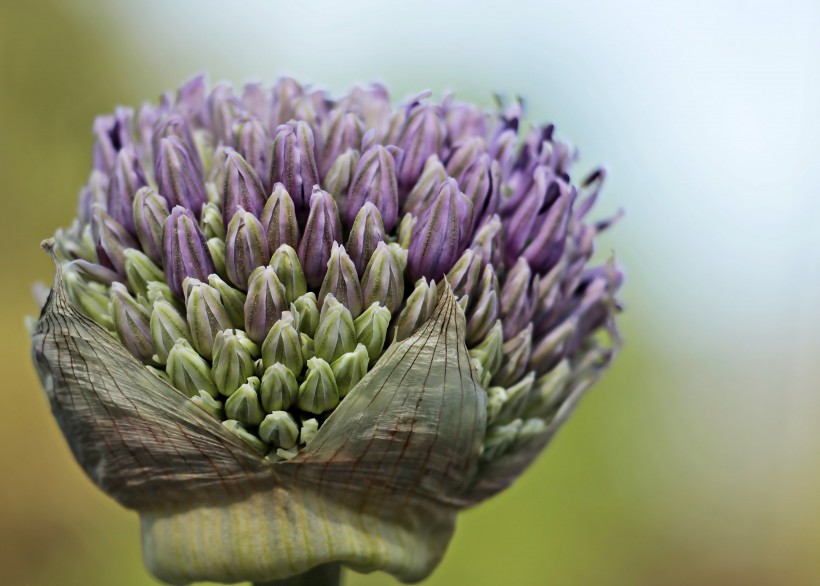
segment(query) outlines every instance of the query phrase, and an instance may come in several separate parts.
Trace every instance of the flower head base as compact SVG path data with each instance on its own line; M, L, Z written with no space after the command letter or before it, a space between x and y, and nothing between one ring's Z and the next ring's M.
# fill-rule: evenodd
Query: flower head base
M82 195L78 220L45 244L57 261L57 282L33 334L34 360L60 425L81 465L101 488L142 515L146 559L154 574L168 582L266 580L288 577L332 561L363 571L383 569L406 581L420 580L435 567L452 533L456 512L504 489L530 464L611 360L618 341L614 321L622 275L613 263L590 268L594 236L612 222L585 223L604 176L601 170L577 184L570 175L571 149L553 138L552 126L533 130L516 145L520 107L493 116L449 99L439 106L422 96L395 110L383 88L358 89L338 100L285 79L267 95L259 85L248 85L240 97L221 84L207 94L199 77L157 107L145 106L136 118L124 111L96 122L95 169ZM238 518L253 526L254 544L232 539L230 531L191 538L193 528L225 526Z

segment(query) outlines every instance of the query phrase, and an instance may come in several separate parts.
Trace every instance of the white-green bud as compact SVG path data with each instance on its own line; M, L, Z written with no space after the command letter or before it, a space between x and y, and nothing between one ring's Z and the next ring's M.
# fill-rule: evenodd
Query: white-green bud
M324 360L320 358L312 358L307 363L308 370L304 382L300 385L297 405L300 410L315 414L320 414L336 407L339 402L338 388L330 365Z
M475 345L485 338L499 316L499 283L492 265L486 265L483 270L480 282L475 293L475 300L471 299L471 307L467 315L466 341L468 345Z
M252 356L243 344L241 339L231 330L226 330L217 333L214 343L213 361L211 373L216 386L223 395L230 396L254 374L254 365Z
M403 216L398 228L398 243L403 249L407 250L409 247L413 230L418 221L418 218L412 214L408 213Z
M535 380L531 399L524 411L526 417L545 417L560 404L564 396L572 371L568 360L564 359L551 370Z
M262 346L262 359L266 369L276 363L281 363L291 370L297 376L301 373L304 363L301 345L300 335L295 326L294 317L289 311L285 311L277 322L273 324Z
M99 283L87 281L81 277L73 270L65 270L63 279L70 297L75 306L81 309L83 313L105 328L112 332L115 330L110 311L110 301L107 288Z
M247 297L245 293L229 285L226 281L216 274L212 274L208 278L209 285L217 290L223 305L229 317L234 328L245 328L245 303Z
M532 418L525 421L519 430L514 442L516 447L519 447L524 445L537 436L543 433L547 429L547 425L544 420L537 418Z
M205 235L209 239L214 238L224 240L226 236L226 232L223 219L222 214L218 206L209 202L203 206L201 213L201 226Z
M217 332L232 328L231 319L221 301L220 295L216 289L195 279L185 278L184 285L187 292L186 303L187 319L190 329L192 346L205 358L209 360L213 358L213 346Z
M347 253L344 247L335 242L332 245L330 257L327 263L327 269L321 287L319 295L319 304L322 304L327 296L331 295L347 308L354 318L360 314L362 309L362 291L355 265Z
M167 301L162 299L154 302L153 310L150 319L150 329L157 361L161 364L165 364L171 351L178 340L183 339L190 342L191 336L189 327L185 319L173 305Z
M289 408L297 401L299 388L296 378L291 370L282 363L275 363L266 369L261 380L259 394L264 410L268 412L285 410Z
M259 426L259 435L262 440L276 448L290 449L296 446L298 441L299 429L293 416L286 411L276 410L266 416Z
M302 353L303 359L306 361L316 356L314 340L310 337L305 334L300 334L300 342Z
M495 460L509 450L515 441L524 423L519 419L517 419L506 425L494 426L488 429L481 455L481 459L488 462Z
M124 251L125 261L125 270L128 281L134 292L147 297L149 283L154 282L165 283L165 276L161 269L145 254L135 249L127 249Z
M377 246L366 267L362 277L362 293L365 306L369 306L373 303L377 302L388 308L391 313L398 311L404 300L404 271L407 255L406 251L396 244L388 245L381 241Z
M271 328L289 306L286 297L286 291L273 268L269 266L258 268L251 273L245 309L245 330L251 339L258 344L262 344Z
M292 311L295 310L299 317L299 324L298 328L300 332L312 337L314 336L320 320L320 313L316 296L313 292L309 292L294 300L291 305Z
M214 418L221 422L224 418L224 410L222 402L212 397L206 391L200 391L196 396L191 397L191 401Z
M285 289L285 297L288 302L292 302L307 292L307 285L303 271L296 250L288 244L282 244L274 253L271 258L270 264Z
M111 288L111 311L113 323L121 341L132 354L143 362L150 362L154 352L151 336L150 325L150 314L147 309L133 298L122 283L114 282Z
M533 347L530 358L529 367L535 369L538 374L543 374L544 370L551 367L555 363L556 357L560 356L569 342L575 335L577 324L577 318L573 317L560 324L551 331Z
M528 326L503 344L502 351L503 355L503 359L501 367L495 375L492 382L497 385L506 386L511 384L520 379L526 370L529 362L531 351L533 325L528 323Z
M488 387L494 375L501 368L503 357L503 331L501 321L497 320L487 337L478 345L470 349L469 353L474 362L479 369L479 373L482 386Z
M186 339L179 339L169 353L166 369L174 386L190 397L197 395L200 391L204 391L213 397L218 396L218 390L212 378L209 365L196 351Z
M407 338L422 324L431 316L438 298L437 287L435 281L427 282L426 278L421 278L409 296L404 307L396 320L395 338L397 342Z
M491 387L487 389L487 426L495 423L502 408L506 402L508 397L505 389L501 387Z
M331 364L332 371L337 384L338 391L340 398L344 398L355 385L364 377L368 370L368 366L370 359L367 348L363 344L359 343L354 351L345 353Z
M339 305L322 318L314 338L315 352L316 356L329 363L335 360L345 353L354 350L357 342L355 326L351 314L345 307Z
M359 150L349 149L335 159L322 183L326 190L333 195L340 205L344 203L344 195L346 194L351 183L360 158Z
M307 444L311 441L318 431L319 426L317 418L309 418L302 421L302 424L300 430L300 443Z
M146 296L149 308L149 309L153 309L153 305L158 301L166 301L172 304L172 306L181 312L184 311L184 304L173 293L167 283L163 282L149 282L147 286L147 291Z
M249 432L247 430L242 424L241 422L234 420L227 420L222 423L223 426L241 439L252 448L257 451L261 456L268 452L268 446L257 437Z
M371 362L375 362L381 354L384 346L391 317L391 311L377 302L373 302L361 316L355 320L354 324L356 335L356 339L359 344L363 344L366 348Z
M225 402L225 412L228 418L238 421L244 425L249 426L256 426L260 424L265 415L259 400L258 394L250 384L244 384L237 389Z
M223 278L227 278L226 261L226 245L223 240L216 238L212 238L207 241L207 245L217 274Z
M532 396L531 392L533 388L535 380L535 372L530 372L513 385L505 389L506 399L496 419L496 423L505 424L521 416Z

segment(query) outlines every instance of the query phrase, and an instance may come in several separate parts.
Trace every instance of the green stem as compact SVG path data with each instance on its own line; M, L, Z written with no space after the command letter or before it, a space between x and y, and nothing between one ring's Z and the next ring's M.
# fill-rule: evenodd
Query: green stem
M256 582L252 586L341 586L341 564L326 564L312 569L306 573L281 580L277 580L270 582Z

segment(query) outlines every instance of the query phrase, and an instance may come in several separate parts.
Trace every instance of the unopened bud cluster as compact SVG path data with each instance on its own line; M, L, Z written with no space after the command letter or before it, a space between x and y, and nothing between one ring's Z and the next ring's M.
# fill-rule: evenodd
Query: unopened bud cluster
M466 316L466 341L477 379L487 393L488 429L482 458L492 460L545 429L571 377L608 360L609 349L593 333L610 325L621 275L613 266L588 267L595 235L611 222L584 223L605 176L601 169L575 184L570 174L575 151L553 137L553 126L519 131L521 112L517 104L493 115L449 98L437 105L422 95L395 109L383 88L356 89L338 100L284 78L269 91L250 83L237 95L225 84L208 91L199 77L155 106L120 110L95 122L94 169L81 195L78 220L55 237L71 299L86 315L111 332L138 359L267 458L291 459L392 344L407 338L432 315L446 279Z

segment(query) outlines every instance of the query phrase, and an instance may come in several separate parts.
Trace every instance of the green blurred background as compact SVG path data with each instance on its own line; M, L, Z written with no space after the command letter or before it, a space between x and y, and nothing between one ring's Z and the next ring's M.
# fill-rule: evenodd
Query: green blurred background
M397 99L427 87L491 105L492 91L524 95L533 119L556 121L560 134L581 146L584 169L605 162L612 174L599 213L624 207L629 215L600 247L614 250L628 272L622 327L627 349L538 463L511 490L463 516L448 555L427 584L684 585L820 585L820 384L818 319L820 315L820 164L820 10L813 0L727 1L574 0L570 3L509 1L313 2L218 1L2 0L0 4L0 238L2 286L0 355L6 398L0 411L0 584L32 586L156 584L141 566L137 518L97 491L76 466L51 416L30 364L22 315L35 312L29 285L52 277L50 263L37 244L73 217L77 192L90 170L92 116L122 104L135 105L201 71L215 81L271 80L285 72L340 92L355 82L383 80ZM395 584L391 577L350 575L348 585Z

